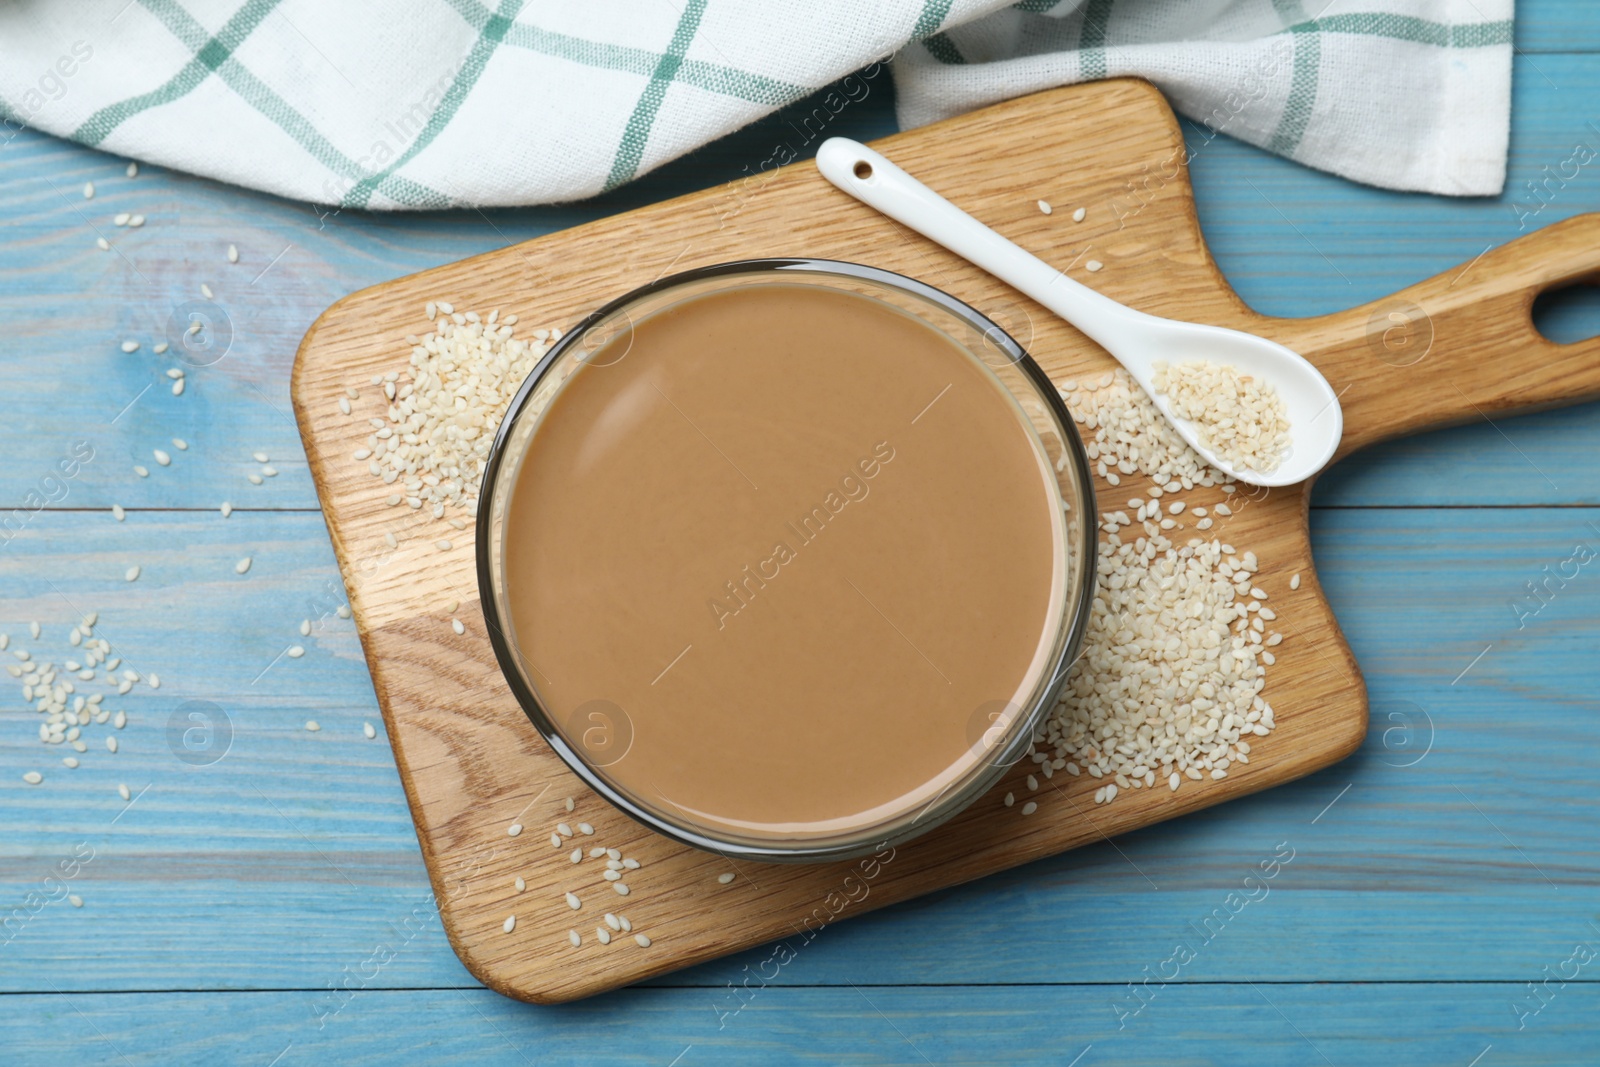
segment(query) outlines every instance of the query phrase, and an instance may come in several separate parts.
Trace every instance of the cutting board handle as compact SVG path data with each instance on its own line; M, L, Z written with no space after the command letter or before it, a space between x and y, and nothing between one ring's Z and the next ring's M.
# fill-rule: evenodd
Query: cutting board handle
M1572 217L1487 251L1472 261L1388 297L1349 311L1294 323L1297 328L1276 337L1317 364L1340 394L1347 422L1339 457L1381 440L1443 425L1485 419L1600 398L1600 336L1567 345L1548 341L1534 327L1531 313L1534 300L1545 291L1583 283L1600 285L1600 212Z

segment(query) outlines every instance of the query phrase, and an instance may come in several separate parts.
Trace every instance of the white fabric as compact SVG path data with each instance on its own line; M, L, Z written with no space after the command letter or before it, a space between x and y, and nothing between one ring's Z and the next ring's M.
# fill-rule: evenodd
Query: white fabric
M0 4L0 112L11 132L27 125L127 156L304 200L383 209L540 203L583 198L615 186L890 55L902 127L911 127L1038 89L1109 76L1148 77L1187 116L1313 167L1391 188L1459 195L1492 195L1503 186L1510 108L1512 0L1063 0L1043 14L987 0L668 0L597 0L574 5L522 0L392 0L378 7L335 0L80 0L69 4ZM856 89L878 90L858 73ZM854 90L832 98L848 107Z

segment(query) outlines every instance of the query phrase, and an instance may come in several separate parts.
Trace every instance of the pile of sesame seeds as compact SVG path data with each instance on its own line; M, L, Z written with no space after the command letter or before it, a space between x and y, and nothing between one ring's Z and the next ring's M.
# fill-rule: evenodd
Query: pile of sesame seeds
M1192 360L1172 365L1162 361L1154 362L1152 383L1157 393L1167 397L1174 414L1192 423L1203 445L1236 469L1250 469L1264 474L1276 471L1291 442L1290 427L1283 399L1271 383L1240 372L1235 367L1204 360Z
M128 724L127 712L106 706L107 696L127 696L139 682L158 690L162 682L156 674L144 674L125 666L108 641L94 634L99 612L90 612L69 630L67 640L69 649L59 667L54 661L40 662L32 649L22 647L21 637L14 643L9 634L0 633L0 651L7 651L17 661L6 666L6 672L20 683L22 699L44 717L38 728L39 741L46 746L64 745L75 753L62 757L62 763L68 770L77 770L89 751L88 733L93 726L109 726L100 743L112 756L121 750L117 734ZM28 784L41 785L45 777L41 771L28 771L22 777ZM38 621L28 625L31 642L42 641L44 632ZM118 784L117 792L125 802L131 796L125 784ZM99 691L80 693L98 684Z
M1057 770L1106 780L1095 792L1095 803L1110 803L1123 790L1153 787L1160 780L1176 791L1183 780L1223 779L1236 764L1248 764L1252 739L1268 736L1276 722L1264 694L1267 673L1282 635L1267 626L1277 619L1256 579L1260 566L1253 552L1240 552L1211 533L1215 518L1234 515L1232 478L1208 466L1186 446L1131 377L1120 369L1084 386L1069 381L1058 386L1086 437L1086 447L1101 476L1111 483L1141 475L1152 483L1122 509L1100 515L1103 537L1097 561L1096 590L1081 655L1066 679L1058 705L1035 740L1032 759L1047 780ZM1192 506L1179 495L1196 490L1211 490L1225 502ZM1028 775L1029 790L1038 789L1038 776Z
M1119 368L1089 382L1063 381L1058 387L1084 437L1086 452L1097 473L1115 487L1123 478L1143 473L1168 492L1229 484L1235 479L1210 466L1190 448L1128 372Z
M560 330L539 329L527 340L514 336L518 316L456 311L452 303L430 301L423 310L434 331L406 339L412 347L408 370L372 376L371 384L380 388L387 406L382 416L368 417L373 432L354 456L373 476L394 487L386 502L429 512L437 520L445 517L447 509L461 509L469 521L476 513L482 473L498 425L515 394L537 362L560 336ZM357 417L352 401L360 399L360 391L351 387L337 401L341 415ZM435 545L447 552L453 543L443 539ZM466 524L458 516L451 524L462 530Z

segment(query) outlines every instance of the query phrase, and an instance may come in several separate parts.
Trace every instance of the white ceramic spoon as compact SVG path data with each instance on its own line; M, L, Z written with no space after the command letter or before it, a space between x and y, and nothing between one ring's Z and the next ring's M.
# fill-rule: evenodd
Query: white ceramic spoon
M949 203L877 152L853 140L836 137L822 143L816 161L821 174L840 189L925 236L1004 281L1074 325L1121 362L1191 447L1211 464L1244 482L1262 486L1281 486L1300 482L1316 474L1333 456L1342 435L1342 410L1332 386L1310 362L1286 347L1262 337L1222 327L1167 319L1137 311L1074 281ZM1166 397L1156 394L1152 382L1154 362L1173 363L1202 359L1233 366L1274 386L1284 401L1293 442L1274 472L1264 473L1231 465L1201 443L1191 422L1174 415Z

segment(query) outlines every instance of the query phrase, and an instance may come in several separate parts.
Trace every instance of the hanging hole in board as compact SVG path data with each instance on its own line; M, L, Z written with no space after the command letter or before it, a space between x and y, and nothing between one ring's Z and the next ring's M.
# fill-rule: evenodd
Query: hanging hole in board
M1535 299L1532 309L1532 318L1536 331L1546 339L1557 344L1572 344L1600 336L1600 277L1592 279L1579 279L1576 283L1544 291Z
M873 169L870 163L866 161L859 161L854 165L853 172L858 179L866 180L872 177Z

